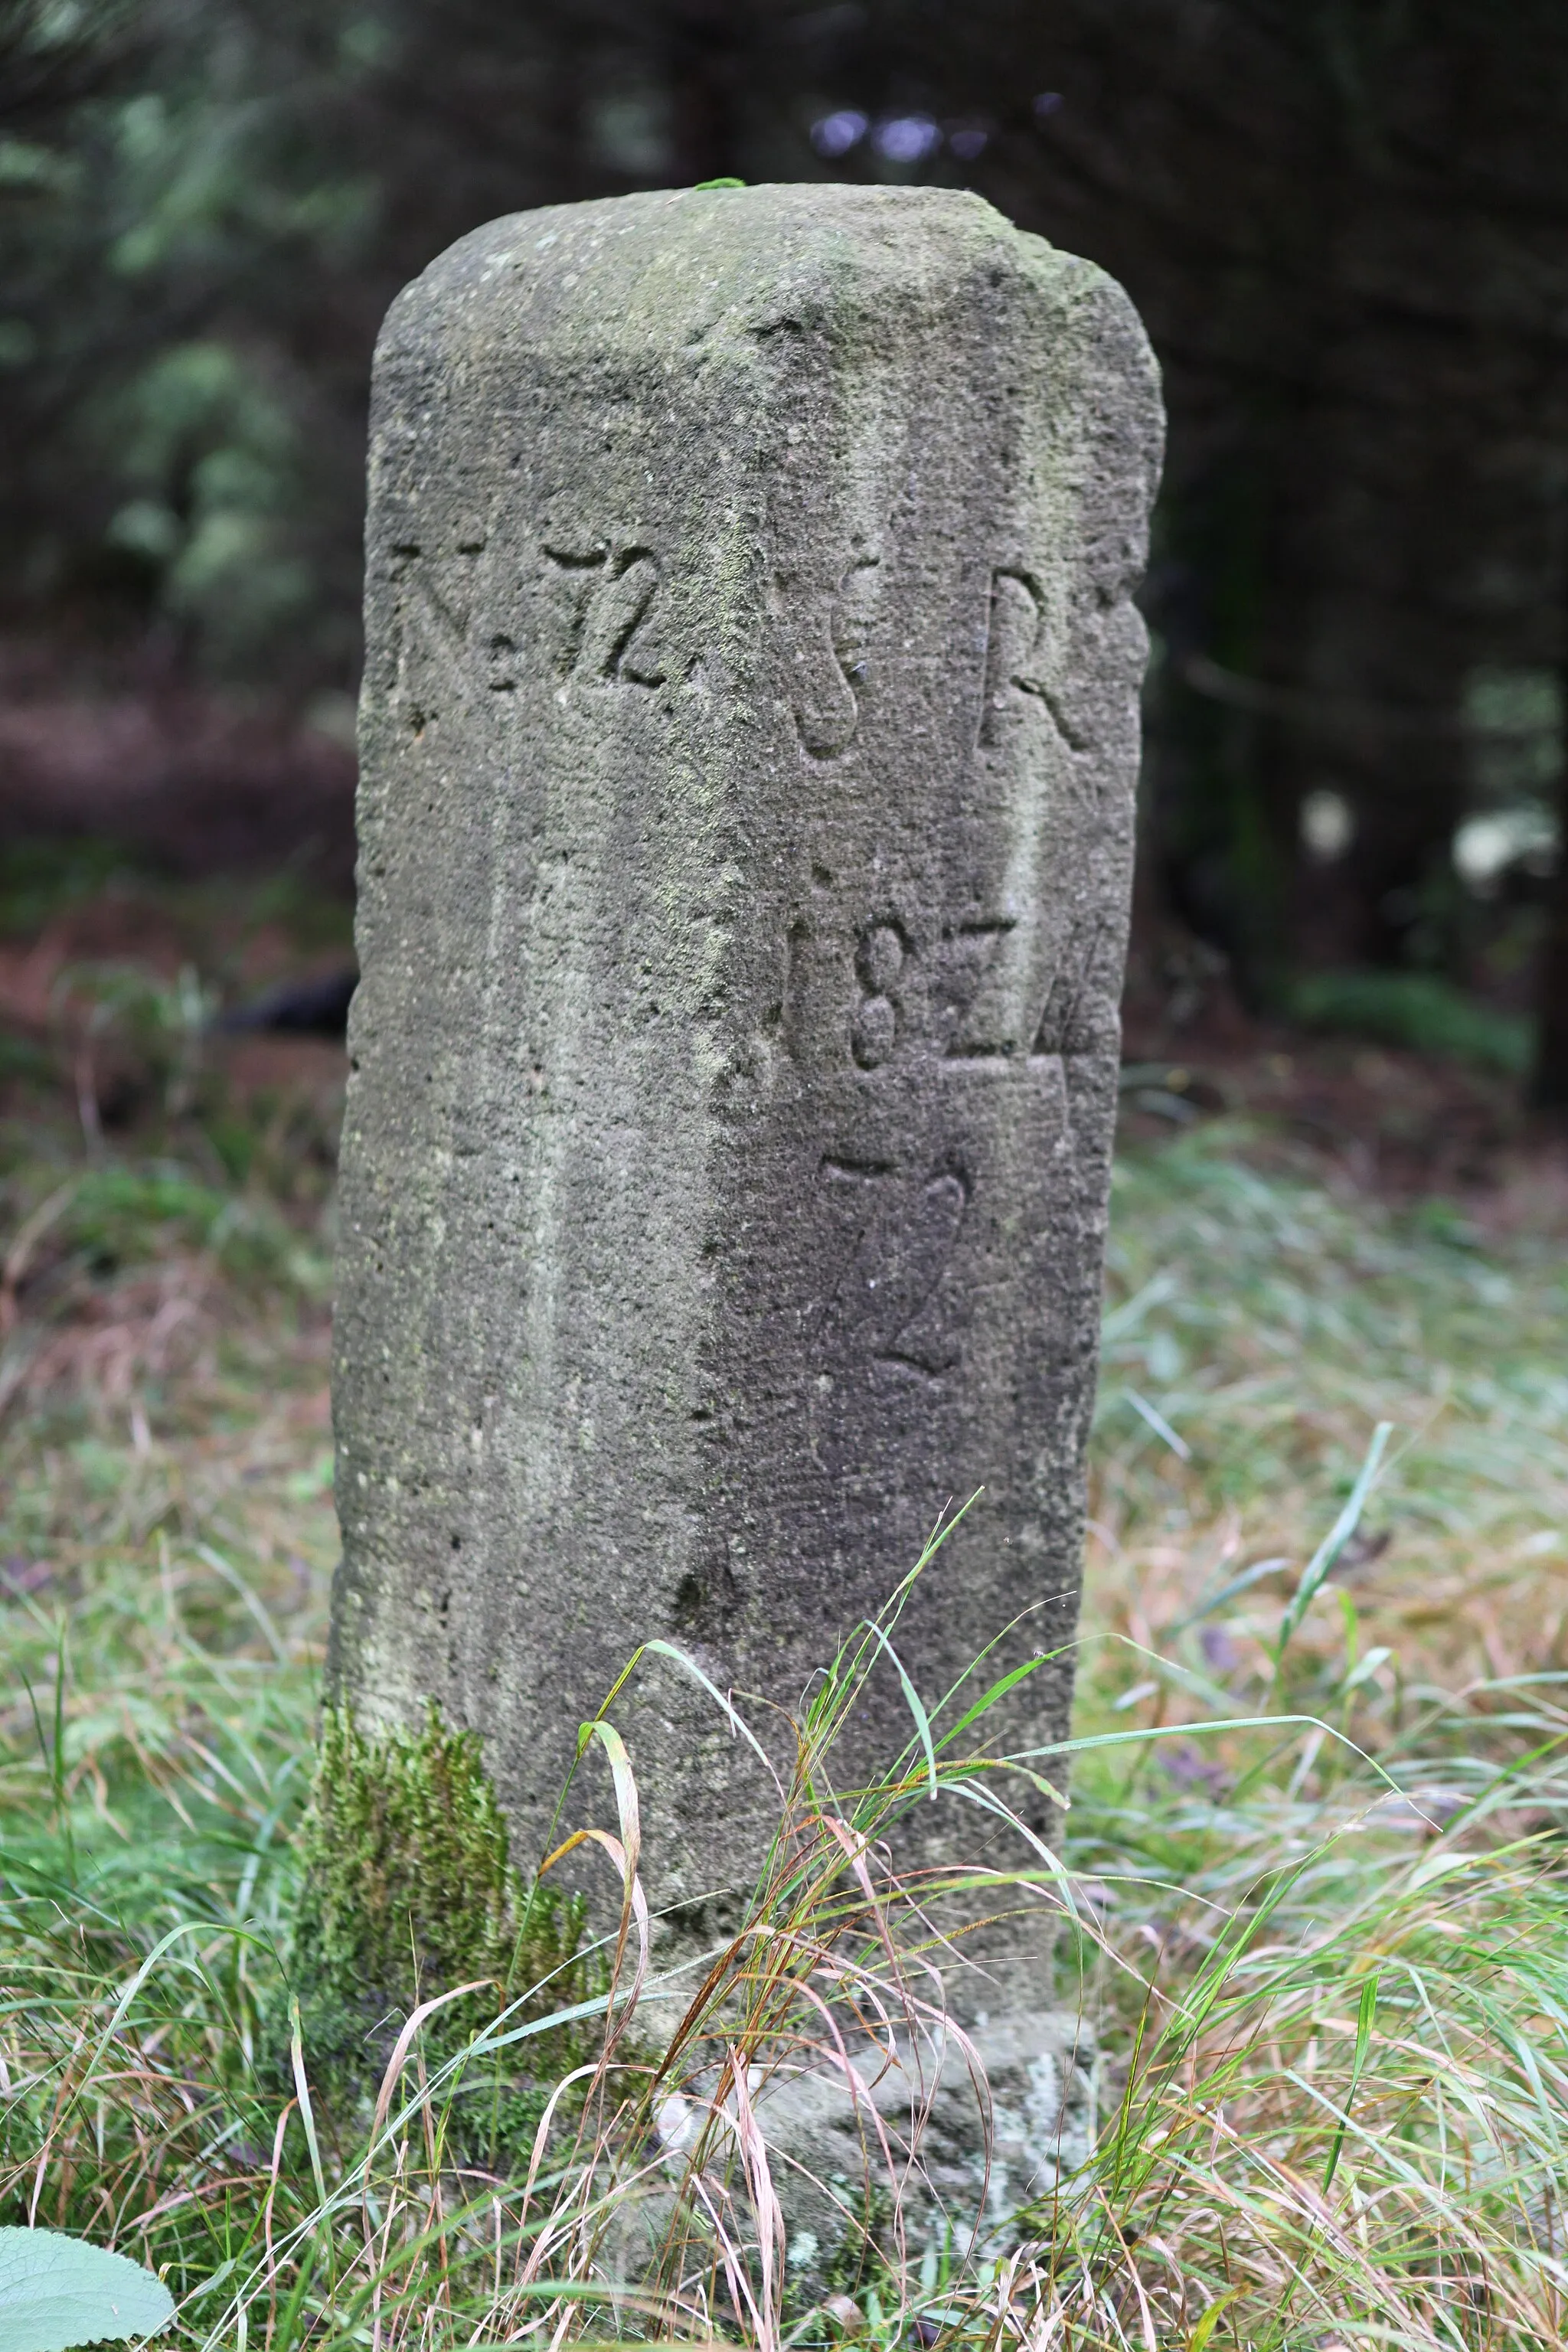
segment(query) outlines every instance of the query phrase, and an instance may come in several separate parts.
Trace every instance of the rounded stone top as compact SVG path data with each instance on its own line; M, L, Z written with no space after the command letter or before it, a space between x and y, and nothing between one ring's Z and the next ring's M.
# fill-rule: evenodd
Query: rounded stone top
M967 191L806 183L652 192L510 215L470 232L437 258L394 302L382 335L382 355L420 356L436 341L455 357L463 345L474 355L521 329L530 343L625 350L765 337L826 327L852 340L857 318L869 320L889 299L939 306L987 272L994 288L1047 285L1059 300L1065 278L1109 289L1101 272L1016 228L984 199Z

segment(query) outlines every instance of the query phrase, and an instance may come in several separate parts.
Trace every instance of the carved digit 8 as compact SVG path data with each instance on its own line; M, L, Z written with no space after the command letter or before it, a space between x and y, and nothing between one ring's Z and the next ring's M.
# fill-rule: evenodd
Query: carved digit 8
M889 922L869 926L861 937L855 965L863 992L851 1021L850 1040L855 1061L864 1069L874 1069L889 1060L898 1040L900 1018L898 983L909 954L909 946L900 929Z

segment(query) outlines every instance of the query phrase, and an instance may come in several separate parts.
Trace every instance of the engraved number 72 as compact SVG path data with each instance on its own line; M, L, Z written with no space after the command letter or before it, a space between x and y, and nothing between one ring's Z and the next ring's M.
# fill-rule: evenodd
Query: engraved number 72
M651 688L664 683L668 674L667 656L658 641L650 614L661 584L658 558L646 548L634 547L614 553L601 545L585 552L547 546L546 556L562 573L585 576L573 613L566 666L571 675L589 684L620 684Z

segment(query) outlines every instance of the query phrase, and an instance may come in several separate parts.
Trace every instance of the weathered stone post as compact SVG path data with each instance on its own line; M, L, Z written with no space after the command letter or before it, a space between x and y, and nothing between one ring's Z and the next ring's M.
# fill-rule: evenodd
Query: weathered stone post
M1001 1633L997 1668L1060 1643L1074 1627L1131 860L1143 630L1133 607L1161 433L1152 361L1119 289L962 193L803 185L641 195L504 219L457 244L394 304L376 362L360 823L361 959L343 1157L335 1402L344 1558L334 1602L333 1679L367 1718L412 1717L425 1694L479 1730L525 1865L539 1853L582 1721L646 1637L685 1644L721 1685L792 1704L853 1622L882 1603L947 1506L984 1491L908 1609L900 1652L929 1696ZM639 1773L648 1895L700 1930L751 1878L762 1814L746 1753L679 1669L654 1662L619 1708ZM1023 1685L1006 1731L1056 1735L1069 1705L1066 1661ZM893 1673L874 1687L867 1751L901 1748L910 1720ZM939 1859L964 1827L935 1806L915 1826Z

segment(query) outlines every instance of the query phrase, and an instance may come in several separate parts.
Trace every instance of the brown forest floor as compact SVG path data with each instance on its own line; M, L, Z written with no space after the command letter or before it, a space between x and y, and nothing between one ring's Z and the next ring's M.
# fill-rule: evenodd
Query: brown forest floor
M1524 1110L1518 1082L1452 1059L1332 1035L1248 1013L1222 973L1160 984L1149 971L1153 960L1135 945L1123 1013L1123 1138L1138 1144L1222 1115L1252 1129L1250 1150L1274 1161L1285 1148L1290 1161L1339 1186L1402 1202L1434 1194L1455 1199L1487 1233L1568 1232L1568 1130Z

